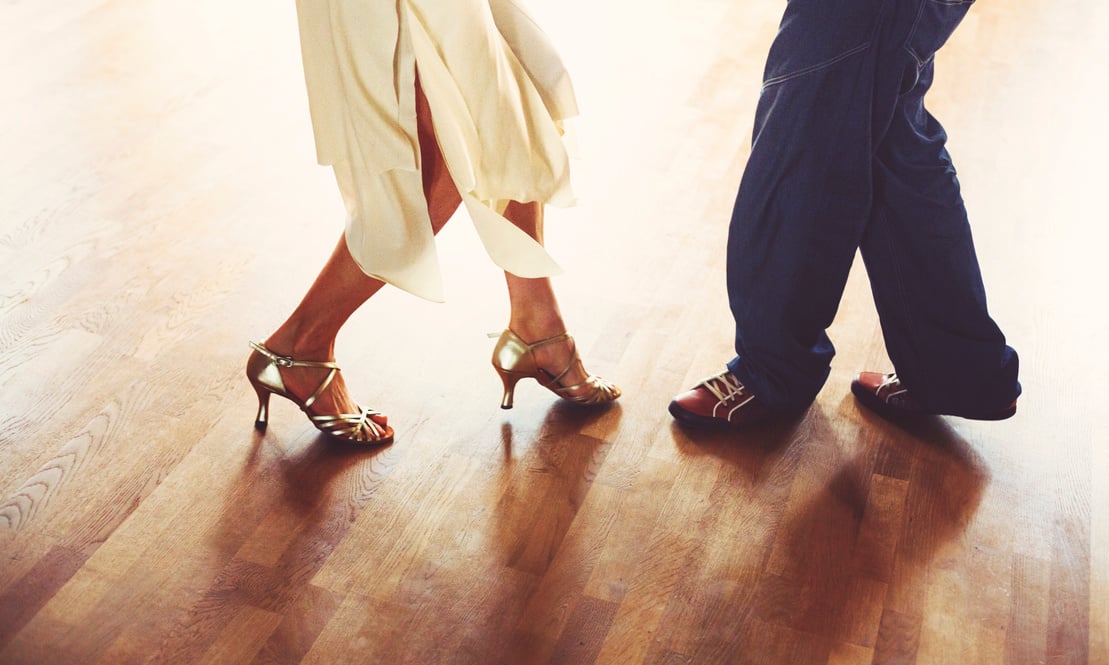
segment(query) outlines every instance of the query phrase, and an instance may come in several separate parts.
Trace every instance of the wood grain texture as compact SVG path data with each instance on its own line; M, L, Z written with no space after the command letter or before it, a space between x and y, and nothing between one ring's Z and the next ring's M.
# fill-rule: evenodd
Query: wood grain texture
M252 1L76 0L53 4L11 0L0 7L0 664L648 663L1109 665L1109 437L1098 420L1109 318L1101 305L1109 273L1104 257L1104 94L1109 6L1090 0L978 2L942 53L929 105L949 132L994 316L1021 355L1024 392L1017 418L995 424L946 419L898 427L859 409L846 389L855 370L889 367L864 269L856 264L830 334L838 346L827 386L803 417L743 432L695 433L676 427L665 408L670 396L718 370L731 355L732 324L723 281L727 221L745 160L765 54L782 11L773 0L616 3L529 1L573 74L583 117L576 122L575 208L548 210L547 245L566 271L554 284L588 367L623 386L624 398L597 413L566 406L533 382L521 383L513 411L497 410L500 384L489 366L492 339L508 319L504 285L462 213L438 237L449 302L436 306L386 288L353 317L339 338L337 355L357 399L389 413L398 442L369 452L324 441L293 405L276 399L266 433L251 428L256 402L243 374L248 339L266 336L296 304L340 234L344 213L332 176L315 162L293 10Z

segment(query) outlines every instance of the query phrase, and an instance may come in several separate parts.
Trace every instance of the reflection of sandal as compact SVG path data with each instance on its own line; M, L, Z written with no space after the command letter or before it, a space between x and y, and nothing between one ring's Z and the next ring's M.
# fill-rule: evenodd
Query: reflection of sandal
M570 386L563 386L560 381L580 359L571 336L565 333L529 344L525 342L509 329L505 329L495 346L492 362L504 385L504 395L501 406L504 410L512 408L516 382L524 378L532 378L562 398L577 404L588 405L608 403L618 398L622 394L618 387L600 377L588 375L583 382ZM555 376L538 365L533 351L542 346L568 340L575 350L565 368Z
M394 430L386 424L377 422L371 417L381 416L380 412L366 408L355 414L321 415L312 414L308 409L331 384L339 369L335 362L303 361L274 354L263 345L252 341L250 345L253 350L248 360L246 373L258 396L259 408L255 425L259 430L266 427L270 394L275 394L288 399L299 406L318 430L338 440L364 445L383 444L393 441ZM329 373L311 395L303 401L288 391L280 374L280 368L307 367L330 369Z

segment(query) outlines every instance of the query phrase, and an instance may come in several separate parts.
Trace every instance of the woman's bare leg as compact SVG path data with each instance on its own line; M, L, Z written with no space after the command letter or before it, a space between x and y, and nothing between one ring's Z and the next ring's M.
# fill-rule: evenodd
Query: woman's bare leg
M509 329L526 342L532 343L568 332L549 278L524 278L505 272L510 302L510 312ZM504 215L518 227L543 244L543 206L536 202L523 203L512 201L506 208ZM539 365L554 375L562 371L573 356L575 349L572 342L561 344L550 344L535 349L536 359ZM563 386L581 385L589 375L579 361L574 363L560 381Z
M346 244L345 236L341 236L331 256L300 303L290 316L264 343L274 353L304 360L334 360L335 341L339 330L357 309L384 286L383 282L366 275L353 259ZM427 102L417 81L417 115L424 191L434 233L438 233L458 208L461 198L449 175L435 139ZM317 414L355 413L358 409L348 393L340 372L331 386L312 406L311 411ZM312 368L282 368L281 373L287 388L296 395L306 399L326 376L328 370Z

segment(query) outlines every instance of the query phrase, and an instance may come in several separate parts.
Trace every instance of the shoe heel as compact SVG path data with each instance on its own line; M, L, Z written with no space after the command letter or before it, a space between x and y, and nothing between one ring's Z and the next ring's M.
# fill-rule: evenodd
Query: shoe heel
M495 368L502 381L504 388L504 392L501 404L502 409L509 409L513 408L514 392L517 383L521 377L521 375L511 373L496 366Z
M258 398L259 405L255 421L255 428L259 430L265 430L267 425L269 400L271 392L267 387L251 381Z

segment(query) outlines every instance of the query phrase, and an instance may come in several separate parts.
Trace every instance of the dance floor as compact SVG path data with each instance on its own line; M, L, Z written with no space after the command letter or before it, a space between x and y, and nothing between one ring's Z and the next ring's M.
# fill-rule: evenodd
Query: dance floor
M1098 0L980 2L939 56L929 107L945 124L969 211L993 315L1020 354L1023 393L1016 418L995 423L938 418L899 427L860 409L847 389L856 370L889 368L864 268L857 260L830 335L838 347L827 384L804 418L742 432L695 433L677 427L665 409L671 396L721 369L734 352L724 279L728 218L748 148L765 55L785 3L778 1L529 2L573 73L582 116L573 123L575 207L547 211L546 244L565 271L553 283L588 368L624 388L613 408L591 411L564 404L532 381L519 384L514 410L500 410L501 386L488 358L509 313L503 276L487 258L464 211L449 223L437 241L448 300L439 305L387 288L356 313L338 338L337 359L356 399L388 413L397 442L367 451L323 439L292 403L275 399L267 432L252 428L257 401L243 373L249 339L264 339L295 307L342 232L344 211L330 171L315 163L293 3L149 0L7 0L0 13L0 664L236 663L428 663L1109 664L1109 435L1099 421L1107 323L1105 79L1109 7Z

